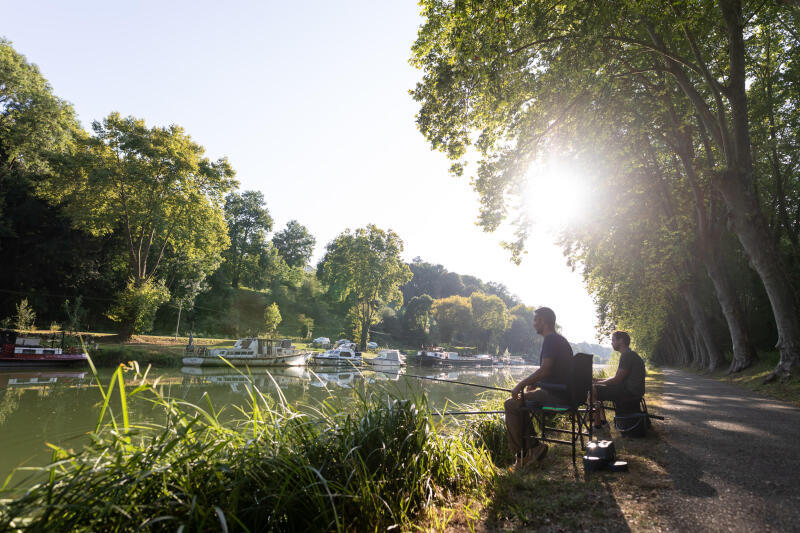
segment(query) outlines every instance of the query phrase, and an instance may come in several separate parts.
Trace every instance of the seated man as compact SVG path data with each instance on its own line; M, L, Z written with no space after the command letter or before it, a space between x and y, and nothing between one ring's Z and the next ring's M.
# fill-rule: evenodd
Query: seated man
M540 368L517 384L512 391L512 397L505 402L505 420L509 445L517 459L516 466L520 467L543 458L547 451L547 445L536 440L530 443L526 454L522 456L523 440L527 435L533 435L529 412L522 409L526 402L537 402L543 404L562 404L567 400L558 391L540 387L544 384L565 388L568 381L573 353L570 345L566 339L555 331L556 314L548 307L541 307L535 311L533 324L538 334L544 337L540 355ZM527 387L528 392L524 392Z
M617 371L613 377L605 379L595 379L593 386L593 397L598 401L594 416L595 428L600 428L607 424L604 410L602 406L602 401L637 401L644 396L646 371L644 363L640 356L634 351L630 349L630 337L628 333L623 331L615 331L611 336L612 348L621 354Z

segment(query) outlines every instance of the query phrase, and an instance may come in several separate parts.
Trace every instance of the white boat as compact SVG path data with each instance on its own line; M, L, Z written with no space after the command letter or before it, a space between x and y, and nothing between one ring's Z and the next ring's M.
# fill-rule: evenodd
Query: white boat
M362 362L361 352L356 352L353 347L340 347L318 354L314 354L309 362L314 365L343 366L361 366Z
M256 338L245 338L237 340L233 348L208 348L187 345L186 354L182 361L185 366L227 366L226 360L236 366L304 366L307 362L311 352L297 350L287 342L276 343L270 339Z
M398 368L405 363L404 357L400 353L398 350L381 350L375 358L365 358L363 362L375 368Z

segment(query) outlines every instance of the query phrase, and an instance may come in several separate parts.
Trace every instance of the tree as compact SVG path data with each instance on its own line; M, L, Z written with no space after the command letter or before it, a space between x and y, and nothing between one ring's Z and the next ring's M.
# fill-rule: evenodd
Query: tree
M273 337L282 319L278 305L274 302L265 308L264 316L264 320L267 333L270 337Z
M502 299L495 295L489 295L475 291L470 297L470 302L472 310L472 314L477 330L481 332L479 345L481 345L489 352L493 341L499 339L506 329L508 320L508 316L506 306Z
M409 340L413 345L427 344L430 331L431 321L431 311L433 303L433 299L427 294L413 297L405 306L405 310L403 316L403 325Z
M708 176L726 204L731 226L765 288L777 323L780 361L772 377L787 373L800 362L800 312L789 274L782 261L778 244L761 210L756 189L747 85L753 77L751 57L760 57L759 39L744 39L770 28L784 37L783 49L796 47L796 35L791 31L798 13L772 4L744 6L740 0L723 0L715 6L703 2L663 4L634 1L592 3L569 1L553 9L545 4L472 3L431 0L423 2L424 23L413 49L415 63L425 72L413 95L422 104L417 124L434 147L445 151L458 162L452 167L457 174L463 171L463 159L473 138L481 157L473 183L481 198L480 224L491 232L508 215L508 199L518 195L529 168L545 149L567 151L577 125L590 125L595 131L614 130L619 126L602 115L608 103L625 99L632 110L643 92L657 99L666 79L666 90L685 101L690 112L674 115L679 126L694 130L694 143L704 147L710 163ZM508 244L516 261L524 248L525 227L519 226L517 241ZM793 108L789 97L783 103Z
M465 338L470 332L472 324L472 312L470 300L462 296L454 295L446 298L435 300L432 307L432 312L438 328L442 342L451 342L457 337Z
M272 240L273 244L288 265L292 267L304 267L308 262L313 252L316 241L314 237L308 232L307 228L298 223L296 220L290 220L287 224L286 228L280 232L276 233Z
M535 308L519 304L509 310L509 315L510 326L504 336L504 342L509 350L515 354L523 353L526 354L534 354L538 352L537 334L533 326L534 313Z
M232 286L237 289L243 274L252 278L257 275L259 259L261 253L265 246L267 233L272 229L273 221L266 207L263 193L256 191L245 191L242 193L232 192L225 198L225 218L228 225L228 233L230 240L230 246L224 254L226 269L229 274Z
M14 319L14 325L17 330L29 330L34 329L36 314L35 312L28 302L27 298L23 298L16 307L16 313Z
M350 314L356 327L362 350L366 349L371 325L378 321L380 310L384 303L393 303L402 304L402 294L398 288L410 279L412 275L408 267L401 259L400 255L403 249L402 240L391 230L384 231L373 225L352 231L347 230L327 245L325 255L318 266L318 275L322 281L328 285L330 294L339 301L352 300Z
M93 122L94 136L81 144L81 148L74 156L61 158L58 171L38 185L39 194L63 208L76 227L98 236L121 232L126 248L128 274L130 280L117 302L159 302L159 298L140 298L138 291L146 283L150 284L145 293L151 293L156 285L164 287L159 274L165 257L181 254L190 261L198 261L215 269L221 260L221 253L229 243L221 206L223 195L235 185L233 170L224 158L213 162L203 156L204 149L196 143L178 126L147 128L143 120L112 114L101 122ZM132 333L137 309L121 312L118 307L111 313L121 319L120 336L125 339Z

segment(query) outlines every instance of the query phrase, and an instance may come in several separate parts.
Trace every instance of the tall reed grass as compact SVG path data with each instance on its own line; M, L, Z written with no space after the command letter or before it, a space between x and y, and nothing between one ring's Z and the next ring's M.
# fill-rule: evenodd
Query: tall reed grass
M160 395L157 380L151 380L135 366L128 369L120 365L109 383L98 383L102 400L97 426L88 445L77 453L53 446L53 463L36 471L47 479L22 492L9 479L0 489L0 531L134 531L308 531L383 530L398 525L409 528L420 510L440 496L477 488L494 475L495 469L485 443L462 431L444 433L437 430L422 394L406 400L387 393L355 393L348 401L331 399L302 409L287 404L276 384L277 396L267 396L251 384L248 407L240 410L234 421L221 422L220 410L206 397L200 406ZM135 424L130 415L133 403L146 402L164 411L161 424ZM124 372L134 373L134 385L125 387Z

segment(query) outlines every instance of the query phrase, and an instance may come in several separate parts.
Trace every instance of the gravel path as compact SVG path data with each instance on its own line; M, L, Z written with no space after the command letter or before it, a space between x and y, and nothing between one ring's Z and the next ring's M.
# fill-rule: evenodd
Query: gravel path
M773 531L800 531L800 409L779 401L764 398L756 394L729 384L676 370L666 369L664 373L663 401L657 411L670 419L660 424L666 443L666 464L675 487L667 492L658 506L669 524L677 531L735 531L750 532Z

